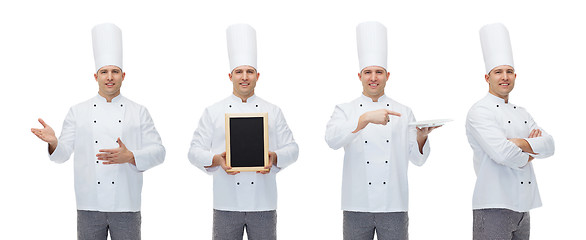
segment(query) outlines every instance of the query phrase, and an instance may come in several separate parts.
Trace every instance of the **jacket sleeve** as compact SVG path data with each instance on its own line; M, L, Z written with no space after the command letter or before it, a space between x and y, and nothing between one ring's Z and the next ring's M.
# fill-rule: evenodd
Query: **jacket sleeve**
M132 151L134 155L135 159L136 165L137 170L142 172L147 170L162 163L165 159L166 151L163 145L160 136L155 127L152 119L147 109L143 107L140 114L141 137L141 148Z
M333 149L338 149L345 146L349 144L357 137L359 133L352 133L356 128L358 124L358 118L354 119L350 119L346 112L338 105L335 109L326 127L325 140L329 147Z
M476 106L469 111L466 124L466 130L474 140L489 157L494 161L499 164L507 166L511 168L520 168L526 165L529 159L529 155L525 153L516 145L507 139L504 130L498 126L491 111L485 107L481 106Z
M276 135L278 139L277 144L277 149L274 150L277 156L277 167L282 169L290 165L296 161L298 157L299 150L298 146L293 137L293 135L287 124L287 123L281 110L278 108L276 116Z
M207 108L200 119L199 124L193 135L188 156L189 161L195 166L201 170L209 174L216 169L208 169L204 167L212 165L212 160L214 155L211 150L212 146L214 126L211 116Z
M75 117L73 109L71 107L64 121L60 137L59 137L57 146L54 152L49 155L50 160L57 163L63 163L69 159L74 150L75 144L76 131L75 124Z
M530 144L532 149L536 154L532 154L530 155L536 158L545 158L549 157L553 155L555 151L555 146L554 141L552 136L550 135L537 125L533 118L529 115L528 123L531 130L536 129L540 129L542 132L542 136L535 138L524 138Z
M419 152L419 145L417 141L417 128L414 126L408 126L409 156L410 161L417 166L422 166L426 161L429 156L430 152L430 144L429 135L422 149L423 153ZM416 120L413 113L410 110L408 116L409 122L415 122Z

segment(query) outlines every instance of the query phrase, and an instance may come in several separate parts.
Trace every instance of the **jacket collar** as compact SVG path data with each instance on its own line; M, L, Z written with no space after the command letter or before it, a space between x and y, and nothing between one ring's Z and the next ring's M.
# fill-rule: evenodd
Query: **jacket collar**
M242 103L242 99L239 97L233 94L231 94L230 97L231 100L235 102ZM257 98L256 94L253 95L247 99L247 103L254 102Z
M504 102L506 101L505 100L490 93L489 92L485 98L487 100L493 103L498 104L508 104ZM508 103L510 103L510 98L509 101Z
M375 102L371 99L373 98L368 97L363 94L362 93L360 98L362 101L369 102ZM384 93L382 96L377 99L377 102L381 102L385 101L387 97L386 96Z
M102 97L101 95L97 94L95 98L98 100L96 101L103 103L107 103L107 102L106 98ZM112 103L115 103L120 102L123 97L122 98L122 94L119 94L119 95L115 97L112 99Z

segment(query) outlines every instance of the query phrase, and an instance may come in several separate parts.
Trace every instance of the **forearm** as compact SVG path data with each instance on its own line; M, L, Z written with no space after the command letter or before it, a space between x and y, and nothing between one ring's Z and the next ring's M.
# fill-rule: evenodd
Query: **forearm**
M219 166L219 163L214 165L214 160L215 154L208 150L204 150L200 148L194 147L193 148L193 145L188 154L188 158L191 164L195 166L201 170L205 172L208 172L208 168Z
M352 132L356 127L357 119L353 121L340 121L342 120L330 121L327 126L325 138L326 142L330 148L334 149L338 149L345 146L354 140L358 134Z
M546 136L535 138L531 138L525 139L531 147L532 148L536 158L545 158L553 155L555 151L555 144L552 136L550 135L544 135Z
M294 142L293 142L280 149L274 151L278 159L278 164L275 165L280 168L284 168L290 165L296 161L298 157L298 154L299 150L298 145Z
M74 145L69 141L63 141L59 140L57 145L52 145L54 144L49 145L48 149L49 157L50 160L57 163L63 163L67 161L70 157L73 152L74 148ZM54 146L54 148L51 147Z
M479 147L494 161L499 164L507 166L511 168L519 168L525 166L529 159L527 153L525 153L515 144L501 135L495 134L495 131L485 131L479 132L478 129L467 125L467 131L469 139L472 138L472 144L475 144Z
M366 116L367 115L363 114L359 117L356 128L352 133L356 133L363 129L367 126L369 122L367 121Z
M515 138L511 139L508 140L512 142L516 145L524 152L526 153L535 154L535 153L532 148L532 147L527 140L523 139Z
M430 145L429 141L425 140L427 141L421 141L421 146L419 140L416 145L416 143L412 142L410 148L409 155L409 159L414 165L418 166L422 166L426 161L429 156L430 152Z
M222 163L225 162L225 159L221 157L223 156L220 154L215 154L214 156L213 154L212 160L210 165L204 165L204 168L209 168L219 166L221 166Z
M423 149L428 137L426 136L424 137L418 137L417 140L419 149L419 153L421 154L425 153L423 151Z
M53 142L55 143L48 143L48 151L49 155L54 154L52 153L56 150L58 143L59 142Z
M145 171L164 162L164 157L165 159L166 152L165 148L161 145L157 145L153 146L139 150L129 151L130 155L127 156L127 160L131 163L136 166L139 171Z
M136 163L134 155L132 151L128 151L127 155L126 159L127 158L128 163L130 163L135 166L136 166Z

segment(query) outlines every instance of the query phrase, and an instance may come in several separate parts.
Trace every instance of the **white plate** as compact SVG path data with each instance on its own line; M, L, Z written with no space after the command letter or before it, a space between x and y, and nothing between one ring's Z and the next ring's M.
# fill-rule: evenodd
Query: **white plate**
M453 121L452 119L436 119L434 120L430 120L413 122L409 123L409 126L415 126L420 128L427 127L432 127L441 126L448 122Z

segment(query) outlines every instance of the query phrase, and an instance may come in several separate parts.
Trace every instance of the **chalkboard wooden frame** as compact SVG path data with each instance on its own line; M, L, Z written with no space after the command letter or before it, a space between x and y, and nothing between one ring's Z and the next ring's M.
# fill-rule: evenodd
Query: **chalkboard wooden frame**
M226 163L228 167L233 167L227 172L244 171L267 171L269 170L264 168L269 165L268 148L268 113L226 113L225 118L226 157ZM256 156L260 156L261 152L262 150L262 161L255 160L256 163L251 165L244 159L239 159L239 156L244 154L248 155L252 153ZM245 136L238 136L237 134L243 131L249 133ZM263 126L257 126L260 121ZM243 150L243 145L246 145L246 150ZM262 136L262 143L258 142ZM251 144L251 138L254 138L253 142ZM250 135L251 131L253 131L253 135ZM259 149L261 145L263 149ZM251 125L252 121L255 124Z

